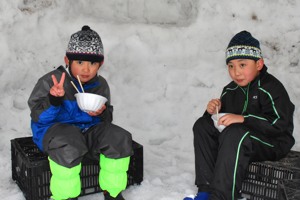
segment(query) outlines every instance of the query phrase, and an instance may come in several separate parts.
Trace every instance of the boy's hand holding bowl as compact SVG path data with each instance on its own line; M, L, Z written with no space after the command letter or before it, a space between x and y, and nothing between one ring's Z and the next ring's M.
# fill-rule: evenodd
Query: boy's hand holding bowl
M211 117L214 123L214 125L219 131L220 132L224 131L222 130L227 126L220 124L219 123L219 119L223 116L229 113L219 113L217 114L213 114Z

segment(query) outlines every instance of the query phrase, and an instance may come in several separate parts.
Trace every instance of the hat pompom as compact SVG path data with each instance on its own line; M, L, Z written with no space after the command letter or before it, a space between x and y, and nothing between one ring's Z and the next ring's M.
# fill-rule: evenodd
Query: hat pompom
M91 30L89 26L88 25L84 25L81 30L84 31Z

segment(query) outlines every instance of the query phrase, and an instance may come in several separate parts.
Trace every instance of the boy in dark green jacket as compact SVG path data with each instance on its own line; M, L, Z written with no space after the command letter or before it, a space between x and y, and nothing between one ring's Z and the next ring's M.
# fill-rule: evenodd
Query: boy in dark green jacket
M290 100L287 92L281 82L273 76L267 72L261 52L259 41L246 31L242 31L234 36L231 40L226 51L226 63L228 67L228 71L232 81L224 88L220 98L210 100L207 106L205 114L196 121L193 128L194 136L196 183L198 190L196 197L188 197L184 200L234 200L238 198L238 193L241 189L243 178L248 167L251 162L269 160L274 161L283 158L290 150L294 144L293 131L293 119L294 105ZM229 113L218 119L218 125L224 125L225 129L219 132L214 125L211 116L217 113Z

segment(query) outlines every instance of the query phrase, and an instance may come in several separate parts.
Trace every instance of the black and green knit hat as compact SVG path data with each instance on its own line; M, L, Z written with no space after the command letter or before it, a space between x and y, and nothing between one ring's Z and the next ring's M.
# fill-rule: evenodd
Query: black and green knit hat
M104 59L104 54L103 45L100 36L88 26L84 25L81 30L71 35L71 36L66 53L66 57L67 56L69 60L78 60L85 61L98 62L102 62Z
M234 36L229 43L229 44L226 50L226 63L227 65L230 60L237 59L251 59L256 61L262 58L262 54L259 41L252 36L249 32L245 31L241 31Z

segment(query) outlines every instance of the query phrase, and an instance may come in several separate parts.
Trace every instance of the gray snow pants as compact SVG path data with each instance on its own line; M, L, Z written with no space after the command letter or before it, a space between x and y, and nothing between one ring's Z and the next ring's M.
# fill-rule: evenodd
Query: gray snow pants
M73 125L67 124L58 123L49 128L44 137L43 141L43 145L44 151L48 154L51 159L60 165L70 168L75 166L79 164L82 160L85 155L95 160L99 160L99 155L102 154L109 158L122 158L130 156L133 154L132 145L132 138L130 133L122 128L113 124L105 122L102 122L88 129L87 131L83 132L77 127Z

